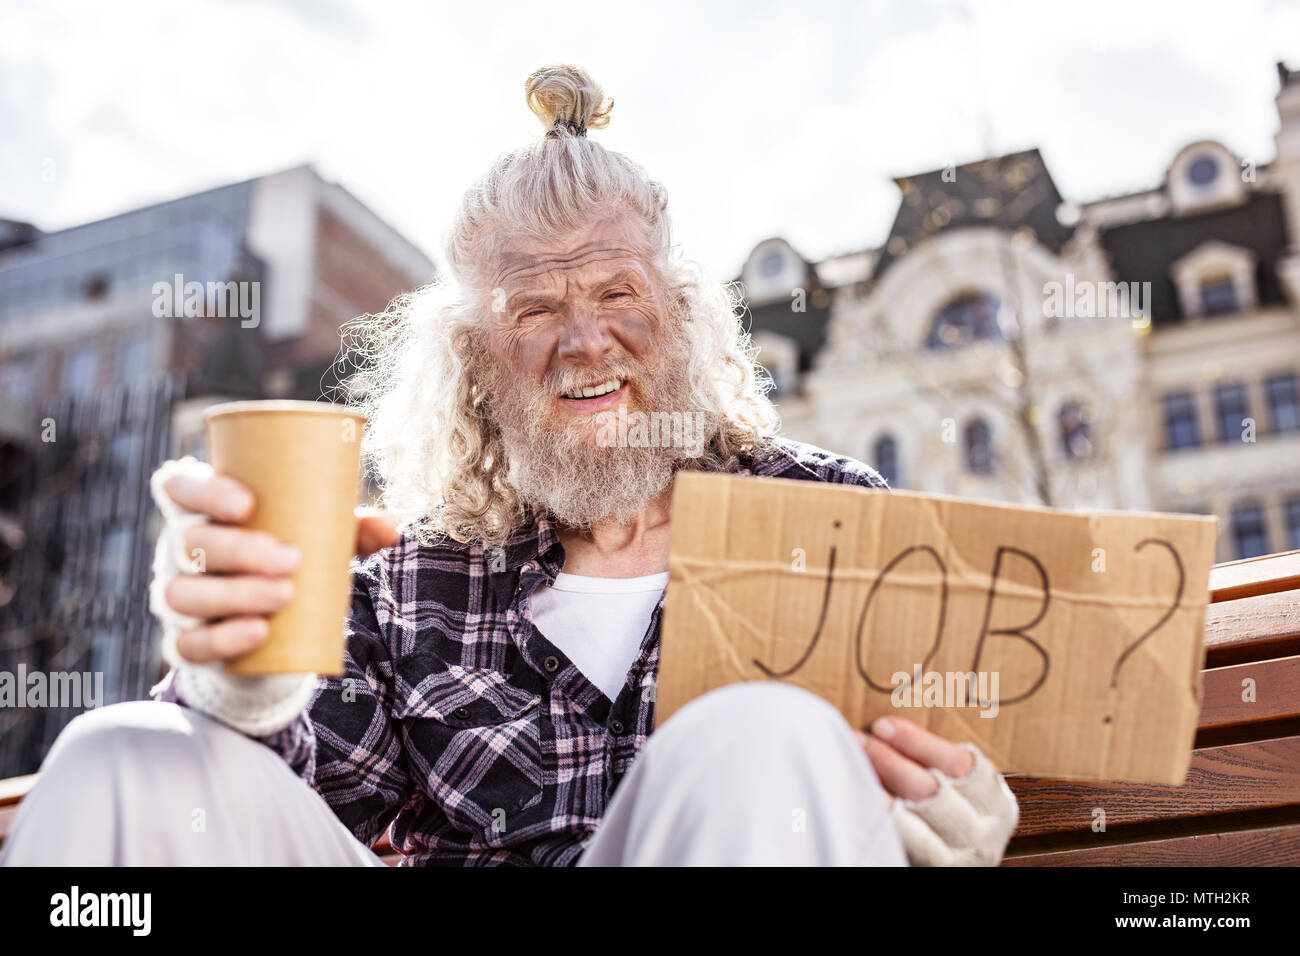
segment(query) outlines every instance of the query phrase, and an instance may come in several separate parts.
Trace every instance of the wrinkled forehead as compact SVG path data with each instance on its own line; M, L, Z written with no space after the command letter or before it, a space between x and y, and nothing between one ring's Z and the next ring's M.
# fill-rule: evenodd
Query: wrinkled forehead
M617 269L638 268L648 278L650 274L650 254L646 226L633 212L621 210L594 218L576 229L560 233L542 240L530 237L498 238L487 269L492 285L504 288L517 288L563 274L596 274Z

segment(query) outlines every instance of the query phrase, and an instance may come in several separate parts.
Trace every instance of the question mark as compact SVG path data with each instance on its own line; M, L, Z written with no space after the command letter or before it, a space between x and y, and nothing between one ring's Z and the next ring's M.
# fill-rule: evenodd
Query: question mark
M1170 543L1161 539L1149 538L1141 541L1135 547L1135 551L1139 551L1148 544L1159 544L1166 548L1172 556L1178 573L1178 588L1174 602L1154 625L1141 634L1138 638L1123 651L1114 666L1110 685L1112 689L1117 687L1119 671L1133 651L1169 620L1181 602L1185 581L1185 573L1180 556ZM1112 719L1108 715L1104 722L1108 722Z

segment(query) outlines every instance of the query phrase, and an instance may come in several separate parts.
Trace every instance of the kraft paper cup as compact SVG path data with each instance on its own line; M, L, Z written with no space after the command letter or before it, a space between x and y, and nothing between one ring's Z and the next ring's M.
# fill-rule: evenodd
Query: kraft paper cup
M343 672L345 619L350 595L349 565L356 548L357 520L355 516L360 480L360 445L365 417L343 406L293 401L255 401L218 404L204 412L209 460L216 471L244 483L257 499L253 515L241 527L266 532L301 549L303 561L292 578L296 590L290 604L269 619L270 637L253 652L225 663L227 672L240 676L308 672L336 676Z

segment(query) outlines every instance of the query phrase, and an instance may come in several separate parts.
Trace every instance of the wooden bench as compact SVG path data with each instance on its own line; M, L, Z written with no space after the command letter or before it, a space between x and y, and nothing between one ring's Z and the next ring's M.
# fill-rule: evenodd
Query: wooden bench
M1007 777L1021 804L1021 824L1007 851L1003 866L1176 865L1300 865L1300 551L1214 566L1205 634L1204 698L1191 768L1182 787L1123 784L1082 784L1016 775ZM0 843L35 776L31 775L0 781ZM399 859L384 835L374 848L391 865ZM1242 701L1243 679L1256 681L1256 701ZM1105 810L1105 830L1093 830L1096 809Z
M1300 864L1300 551L1217 565L1212 569L1205 632L1204 696L1190 769L1183 785L1177 787L1113 783L1085 784L1008 774L1008 782L1020 801L1021 821L1002 866L1137 866L1141 865L1250 866ZM1243 681L1255 681L1255 701L1243 700ZM1104 811L1105 830L1093 829L1098 810Z

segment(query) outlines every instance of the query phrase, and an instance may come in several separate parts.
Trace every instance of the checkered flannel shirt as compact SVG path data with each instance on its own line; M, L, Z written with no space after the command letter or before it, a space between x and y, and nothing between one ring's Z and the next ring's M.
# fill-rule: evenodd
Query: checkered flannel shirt
M539 586L552 584L564 565L564 550L546 516L531 516L500 550L448 541L429 547L406 534L392 547L354 564L344 676L323 678L311 704L289 727L261 739L317 790L360 841L372 846L386 826L404 865L569 865L575 863L601 820L611 798L652 730L663 604L661 595L621 693L612 702L530 621L529 598ZM774 438L743 463L738 474L887 487L878 472L858 461L784 438ZM171 673L152 692L156 699L177 701Z

